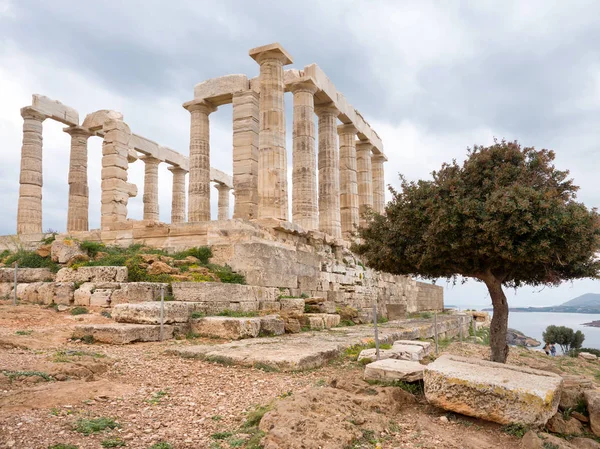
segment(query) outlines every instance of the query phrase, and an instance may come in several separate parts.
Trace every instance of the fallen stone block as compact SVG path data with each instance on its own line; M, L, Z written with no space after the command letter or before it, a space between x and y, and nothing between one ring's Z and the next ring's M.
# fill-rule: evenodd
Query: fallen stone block
M304 313L305 302L303 298L281 298L280 301L282 311L291 311L300 313Z
M583 427L580 421L572 417L566 420L560 412L550 418L545 427L552 432L564 435L579 435L583 433Z
M561 393L562 378L553 373L497 363L449 355L444 355L425 367L424 379L426 399L433 405L454 412L503 424L517 423L539 426L544 425L557 411Z
M600 436L600 391L596 390L586 390L584 393L584 397L589 415L590 426L592 431L596 436Z
M376 348L366 349L361 351L357 359L358 362L370 360L370 362L377 361ZM393 357L394 353L391 349L379 349L379 360L389 359Z
M95 341L104 343L121 345L136 342L143 342L160 341L160 326L152 325L126 324L120 323L111 323L107 324L83 325L76 326L72 338L83 338L87 336L93 337ZM169 339L173 337L173 327L169 325L163 326L163 339Z
M46 282L50 282L55 280L56 275L47 268L17 268L17 282L20 283ZM6 282L14 284L14 268L0 268L0 282Z
M147 302L145 303L119 304L113 307L111 314L113 319L117 322L122 323L149 324L160 324L161 305L160 302ZM192 303L169 301L164 303L164 308L163 323L171 324L174 323L183 323L188 322L195 305Z
M340 315L334 314L321 314L323 315L324 327L328 329L334 327L338 326L340 323L341 319Z
M365 366L364 379L368 380L391 381L397 381L414 382L423 379L423 374L424 366L417 362L401 360L399 360L388 358L389 359L379 360Z
M76 241L69 239L65 239L63 240L54 240L51 245L51 257L52 261L57 262L61 264L66 264L70 263L73 259L80 259L85 256L87 259L87 253L81 249Z
M579 358L586 360L594 361L598 359L599 358L595 355L588 352L580 352L578 355Z
M433 349L433 346L431 342L415 340L398 340L394 341L394 346L395 344L402 345L408 345L421 347L423 349L425 356L430 355Z
M69 268L63 268L56 274L56 282L75 282L79 283L92 282L126 282L127 280L128 272L127 267L115 266L93 266L89 267L81 267L76 270Z
M97 288L91 293L89 305L97 307L103 307L107 308L111 306L111 296L114 290L110 289L105 289Z
M172 284L173 296L176 301L193 302L212 302L235 301L275 301L277 298L278 290L274 288L261 287L250 285L235 284L212 282L177 282Z
M406 360L419 361L423 359L425 355L425 350L421 346L409 344L402 344L398 342L394 342L392 349L394 354L393 358L402 360Z
M594 384L590 379L583 376L571 375L563 375L563 383L559 407L564 410L571 408L572 409L576 408L579 402L584 399L584 390L594 390Z
M260 330L259 334L262 336L270 336L281 335L285 333L285 324L284 320L279 317L274 315L264 316L260 317Z
M126 303L139 303L159 300L161 295L161 289L165 287L165 292L168 284L163 283L143 282L133 282L129 283L122 283L119 289L114 291L111 297L111 305Z
M278 301L269 301L263 300L258 302L258 310L274 311L278 311L281 310L281 303Z
M194 333L206 336L211 336L229 339L235 339L252 338L257 337L260 331L261 322L261 318L247 318L225 317L205 317L207 318L191 319L191 329Z

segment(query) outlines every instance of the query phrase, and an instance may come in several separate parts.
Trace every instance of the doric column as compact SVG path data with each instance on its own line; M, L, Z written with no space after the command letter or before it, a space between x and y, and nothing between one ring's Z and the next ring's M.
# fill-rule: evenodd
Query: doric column
M73 126L64 129L71 137L70 163L68 176L69 190L68 205L67 232L84 231L89 231L88 215L89 213L89 195L87 171L88 155L87 144L88 138L92 135L87 129L77 126Z
M259 83L260 89L259 112L259 142L258 175L259 218L273 218L283 220L288 220L287 181L287 160L285 140L286 132L286 126L284 104L284 75L283 66L292 63L292 59L284 49L278 44L272 44L250 50L250 55L260 66Z
M356 144L357 156L357 173L359 200L359 220L360 226L364 226L366 222L363 215L367 209L373 208L373 183L371 161L371 150L373 146L370 142L359 142Z
M158 197L158 168L160 160L151 156L144 156L140 158L144 163L145 167L143 203L143 220L160 221Z
M101 227L103 231L110 230L114 224L125 222L127 218L127 207L129 198L137 196L137 186L127 182L128 176L127 167L128 169L129 143L131 136L131 131L127 124L120 120L110 119L103 124L104 138L102 148L101 193Z
M191 114L190 146L189 161L188 212L188 222L210 221L210 173L209 114L217 110L210 102L200 99L185 103L184 106Z
M319 204L319 229L324 232L336 238L341 238L340 207L340 182L337 125L337 117L339 112L332 102L327 104L316 106L315 111L318 116L318 131L319 135L318 156Z
M338 134L340 139L340 192L341 220L342 234L345 239L349 240L352 236L359 224L359 206L357 176L356 136L357 130L355 126L351 124L345 124L337 127Z
M235 199L233 218L254 219L258 217L258 153L259 131L259 94L251 90L234 93L232 101L233 111L233 183Z
M229 220L229 194L231 187L220 183L216 183L215 186L219 193L218 198L218 220Z
M318 216L316 163L315 144L315 126L314 95L318 89L312 77L303 77L289 87L294 94L293 125L293 161L292 184L292 221L307 230L318 230L319 224Z
M383 165L387 158L381 154L374 154L371 159L372 163L373 194L373 207L374 211L380 214L384 214L385 196L385 191L384 170Z
M167 169L172 172L173 176L172 201L171 216L171 223L178 223L185 222L185 205L186 201L185 192L185 176L187 171L178 166L172 166Z
M21 114L24 120L23 129L23 137L21 155L20 178L20 184L17 219L17 234L26 234L42 233L42 141L42 124L46 117L30 108L21 108Z

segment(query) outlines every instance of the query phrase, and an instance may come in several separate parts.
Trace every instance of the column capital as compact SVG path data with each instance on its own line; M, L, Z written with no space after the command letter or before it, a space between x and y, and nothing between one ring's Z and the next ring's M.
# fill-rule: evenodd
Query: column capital
M233 189L232 187L222 183L216 182L215 184L215 188L220 191L227 191L227 192Z
M268 45L252 48L249 52L249 56L253 59L259 64L261 64L265 61L270 59L274 59L280 62L284 65L292 64L293 60L290 54L278 43L273 43Z
M299 78L293 82L288 85L289 90L293 93L302 92L307 92L314 95L319 89L314 78L310 76L305 76Z
M163 161L150 155L146 155L138 158L143 161L146 165L158 165Z
M62 128L64 132L72 136L75 136L90 137L95 134L96 133L94 133L88 129L80 126L69 126L69 127Z
M349 134L352 135L356 135L358 131L356 127L351 123L350 124L346 124L338 125L337 128L338 135L345 135Z
M325 115L336 115L336 119L339 114L339 110L338 109L333 102L328 102L330 103L318 104L320 105L315 105L315 112L318 116Z
M205 113L208 115L213 112L217 111L217 107L210 102L204 99L195 99L187 102L183 104L183 107L190 112L196 111L200 111Z
M388 159L384 154L380 153L376 153L374 152L372 156L372 160L376 162L387 162L388 160Z
M374 148L373 144L369 141L357 141L356 146L357 152L363 152L361 151L369 152Z
M41 121L39 122L43 122L47 117L46 115L28 106L28 107L21 108L20 112L22 117L25 119L35 119Z
M174 174L179 174L183 173L184 175L188 173L188 170L185 169L179 166L168 166L170 167L166 168Z

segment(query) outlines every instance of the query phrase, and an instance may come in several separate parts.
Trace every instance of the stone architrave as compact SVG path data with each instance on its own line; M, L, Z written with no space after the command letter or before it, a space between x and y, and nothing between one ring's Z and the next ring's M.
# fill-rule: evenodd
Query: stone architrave
M21 108L21 114L24 120L23 129L23 137L21 154L20 183L17 219L17 234L29 234L42 233L42 186L43 182L42 169L42 148L43 144L42 131L42 123L48 117L30 108Z
M371 150L373 146L370 142L359 142L356 144L357 160L357 173L359 204L359 222L360 226L366 225L366 221L364 218L364 213L369 209L373 209L373 181L371 161Z
M112 225L116 223L125 222L127 218L127 206L129 198L137 196L137 187L133 184L127 182L127 175L129 147L129 141L131 137L130 127L122 121L112 119L105 122L103 126L104 138L102 147L101 196L101 230L110 230Z
M335 238L341 238L340 191L340 183L337 126L338 109L331 102L323 105L316 106L315 111L318 116L318 124L319 142L318 149L319 211L319 230L326 233Z
M258 217L288 220L287 179L286 129L284 102L284 73L283 66L293 62L290 56L279 43L251 49L249 55L260 65L259 84L260 88L259 115L258 193L259 201Z
M319 90L312 77L303 77L289 87L294 96L293 129L293 161L292 184L292 221L306 230L318 230L319 226L317 195L317 173L315 147L315 121L314 94Z
M229 193L231 190L231 188L225 184L217 183L215 186L219 193L218 198L218 220L229 220Z
M384 170L383 163L387 160L385 156L381 154L374 154L371 159L372 163L372 173L373 195L373 207L374 211L380 214L384 214L385 198L385 191Z
M171 210L171 223L180 223L185 222L185 207L186 203L185 190L185 176L187 172L185 169L177 166L172 166L167 169L172 172L173 176L172 201Z
M158 191L158 167L161 161L155 157L149 156L144 156L140 158L144 163L145 167L143 203L143 220L158 221L160 220L159 214Z
M357 172L356 137L357 130L355 126L351 124L345 124L337 127L340 142L340 202L342 235L345 239L350 240L359 224L359 200L358 195Z
M218 109L209 102L202 99L197 99L186 103L182 106L191 113L189 168L188 203L188 221L193 222L210 221L210 142L209 144L210 132L209 115Z
M259 131L259 94L251 90L234 93L232 101L233 113L233 183L235 199L233 218L254 219L258 217L258 153Z
M74 126L63 129L71 136L70 164L68 178L69 190L67 228L67 232L85 231L89 230L88 216L89 210L89 193L87 173L88 154L87 145L88 138L93 134L88 130L78 126Z

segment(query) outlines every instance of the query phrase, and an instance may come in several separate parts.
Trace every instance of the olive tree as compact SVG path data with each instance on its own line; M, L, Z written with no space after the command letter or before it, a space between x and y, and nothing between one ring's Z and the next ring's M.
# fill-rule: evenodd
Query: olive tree
M396 274L415 275L431 279L443 278L455 280L459 277L470 278L485 284L491 297L494 312L491 324L491 360L505 363L508 353L506 338L509 308L503 288L546 285L555 286L566 280L598 277L600 263L594 255L600 250L600 220L597 212L576 201L577 187L568 176L570 172L558 170L553 163L555 156L553 151L522 147L516 142L496 141L491 147L477 146L468 150L465 163L444 163L440 169L432 173L433 180L408 181L400 174L401 190L390 188L393 198L386 206L384 215L368 212L368 225L359 230L360 242L354 248L370 267Z
M563 326L549 325L543 333L543 339L545 343L558 344L561 348L563 354L566 354L573 349L580 349L585 339L584 334L579 330L575 331L571 328Z

